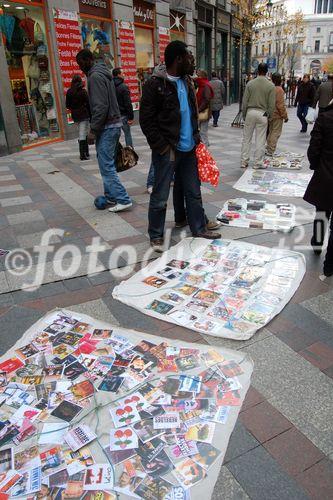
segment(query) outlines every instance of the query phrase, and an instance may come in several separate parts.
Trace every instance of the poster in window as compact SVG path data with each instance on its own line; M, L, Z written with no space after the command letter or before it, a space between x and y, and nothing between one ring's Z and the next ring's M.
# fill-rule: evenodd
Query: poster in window
M160 63L164 63L164 53L166 48L170 41L170 30L167 28L163 27L159 27L159 53Z

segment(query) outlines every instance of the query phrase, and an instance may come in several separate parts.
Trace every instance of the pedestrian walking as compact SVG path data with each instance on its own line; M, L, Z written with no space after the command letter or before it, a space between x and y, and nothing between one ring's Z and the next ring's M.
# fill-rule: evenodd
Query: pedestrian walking
M210 83L208 80L208 76L206 70L198 69L197 74L196 83L198 88L197 91L197 102L199 114L199 127L201 139L204 144L208 147L209 146L208 131L208 127L209 121L211 117L211 103L214 93Z
M302 124L301 133L306 133L307 131L308 124L305 118L306 118L309 108L314 106L315 92L315 88L311 82L308 74L304 74L302 81L298 84L297 93L295 100L294 106L297 107L297 116Z
M314 107L316 107L318 103L319 105L319 113L323 112L328 106L330 102L333 98L333 74L332 73L328 74L328 80L325 82L321 83L319 87L317 89L314 102Z
M165 66L161 65L159 70L155 70L153 76L144 84L140 108L140 125L152 150L155 177L153 190L150 197L149 210L149 225L148 230L152 248L157 251L163 251L164 239L164 230L167 204L171 182L175 174L175 187L179 182L183 186L188 221L193 236L211 239L220 238L220 234L207 231L202 203L195 148L200 141L195 93L188 74L191 69L191 55L185 43L178 40L168 44L165 51Z
M264 63L258 64L258 77L248 83L245 88L242 106L242 113L245 121L244 125L241 158L241 168L247 168L249 164L251 143L254 132L255 134L254 168L264 168L263 159L265 152L265 146L267 133L268 119L272 117L275 109L275 87L266 77L268 66Z
M104 62L100 60L95 61L92 52L88 49L83 49L75 56L80 69L88 76L88 88L91 116L90 129L87 140L91 143L96 142L96 148L99 167L104 187L104 193L108 203L112 205L109 209L112 212L119 212L127 209L132 206L131 200L125 188L122 184L118 176L116 169L115 157L121 132L122 123L114 85L111 73Z
M266 153L271 156L275 153L278 141L281 135L282 131L283 123L288 121L288 117L287 110L285 104L285 94L281 84L282 81L280 73L274 73L272 76L272 81L275 86L276 100L275 109L272 116L269 120L269 130L267 138L267 149Z
M112 70L114 84L115 86L117 99L123 125L122 124L122 129L124 133L126 146L130 146L133 147L133 142L131 132L131 125L133 124L134 116L133 108L131 100L130 91L127 85L125 84L121 68L116 68Z
M211 107L213 119L213 126L218 128L218 122L221 110L223 109L223 101L225 90L224 84L217 76L217 74L214 70L212 73L212 78L210 82L211 87L213 90L214 95L211 101Z
M87 91L84 87L84 83L80 75L74 75L72 79L71 85L66 94L66 108L70 110L73 121L78 124L79 140L79 146L80 160L89 160L89 148L87 138L89 128L90 112L89 99Z
M316 215L313 226L313 235L311 239L311 244L315 253L318 255L321 253L327 226L329 221L330 229L327 251L324 262L323 271L325 277L333 276L333 195L333 164L332 160L333 156L333 99L324 112L319 115L312 130L310 142L308 150L308 158L310 163L310 167L314 172L304 196L304 200L316 207Z

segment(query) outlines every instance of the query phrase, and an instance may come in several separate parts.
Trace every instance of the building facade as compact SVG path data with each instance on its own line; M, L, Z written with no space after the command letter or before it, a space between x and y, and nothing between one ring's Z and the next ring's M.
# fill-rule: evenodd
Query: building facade
M322 76L327 69L328 62L331 61L330 67L333 67L333 0L304 0L301 6L297 0L281 0L274 3L271 16L272 22L258 30L252 46L252 69L255 70L258 62L269 62L271 71L278 71L286 75L293 74L298 77L306 73ZM293 40L288 40L288 36L282 34L284 24L281 20L280 8L286 9L290 16L294 16L301 7L303 15L303 27L299 30L295 30Z
M9 0L0 4L0 155L54 141L77 137L77 130L65 105L65 95L74 74L79 72L74 55L83 47L89 48L98 58L102 58L110 68L121 66L131 91L134 110L138 109L142 86L157 64L162 61L165 47L170 40L180 39L185 41L195 56L198 68L206 69L209 74L215 69L223 79L226 87L226 103L237 102L239 98L242 73L248 72L250 54L242 42L242 25L230 0L46 0Z
M324 72L332 72L333 64L333 12L328 12L324 13L315 13L305 16L306 30L306 36L303 49L302 58L302 69L304 73L310 73L316 75L323 76ZM326 67L330 61L329 67ZM333 7L333 0L332 1L332 9Z

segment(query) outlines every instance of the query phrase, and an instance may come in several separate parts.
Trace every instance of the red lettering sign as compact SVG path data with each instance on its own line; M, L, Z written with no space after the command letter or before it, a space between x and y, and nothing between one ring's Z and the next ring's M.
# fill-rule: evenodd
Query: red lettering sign
M118 26L118 32L121 62L122 71L125 77L125 81L129 88L131 93L131 98L134 109L138 109L140 97L136 66L136 58L135 41L134 28L132 23L128 22L119 21Z
M160 63L164 63L164 53L167 45L169 44L170 40L170 32L169 28L159 27L159 55Z
M63 84L63 90L65 94L70 86L74 74L82 74L76 62L76 53L82 49L81 35L77 12L60 10L56 9L54 17L55 30L59 56L60 71Z

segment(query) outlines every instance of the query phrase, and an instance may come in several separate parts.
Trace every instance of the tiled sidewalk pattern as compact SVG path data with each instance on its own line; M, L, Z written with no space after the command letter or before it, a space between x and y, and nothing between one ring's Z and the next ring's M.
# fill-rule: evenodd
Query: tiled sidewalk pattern
M101 183L94 151L90 161L79 162L76 141L55 144L27 151L0 159L0 206L1 248L25 248L32 256L34 267L30 274L23 277L13 275L4 269L4 259L0 259L0 307L1 353L5 352L32 323L54 307L66 307L127 327L176 338L243 350L253 358L255 367L252 383L230 443L214 494L214 500L270 499L333 499L333 432L332 414L333 342L332 285L318 281L323 259L314 257L310 250L303 250L307 263L307 273L299 289L287 307L266 327L245 343L212 338L143 315L112 299L112 288L119 282L106 271L87 277L87 258L83 259L73 279L59 280L54 272L52 259L64 243L72 243L84 251L94 237L100 236L107 249L98 255L99 266L107 269L132 263L117 248L124 244L135 244L139 261L150 246L146 232L148 197L144 189L150 160L150 152L137 125L133 130L134 143L140 156L140 165L121 176L135 204L132 211L118 215L95 210L92 199L101 192ZM222 181L216 191L206 184L202 189L207 215L213 218L227 198L243 195L231 187L243 172L238 166L242 131L228 126L237 112L236 105L223 110L220 129L210 128L211 149L221 169ZM32 280L38 264L34 246L40 244L43 233L50 228L61 228L64 234L53 238L54 250L48 254L44 285L34 292L20 290L22 284ZM300 136L298 122L291 109L291 119L284 129L279 149L305 153L309 136ZM271 246L279 244L281 235L266 231L223 228L224 238L239 238L253 243ZM305 224L283 238L290 247L306 244L311 234L311 224ZM167 215L167 228L172 228L173 213L171 202ZM179 241L180 231L172 230L171 245ZM307 207L301 199L289 200L301 207ZM269 197L273 201L279 201L279 197ZM67 266L72 262L68 256Z

